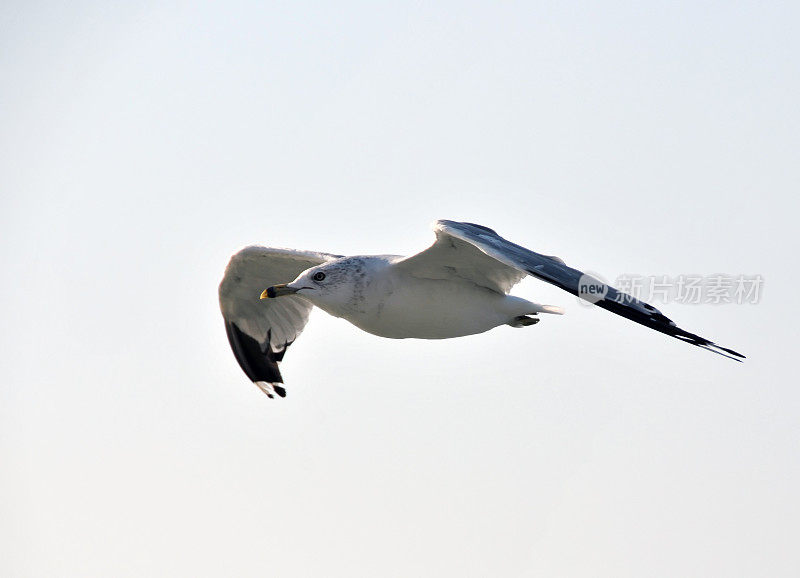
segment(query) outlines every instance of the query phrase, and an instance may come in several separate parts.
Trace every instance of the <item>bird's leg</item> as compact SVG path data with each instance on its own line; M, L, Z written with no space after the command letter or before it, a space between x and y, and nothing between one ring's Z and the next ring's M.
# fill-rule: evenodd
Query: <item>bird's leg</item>
M529 315L521 315L514 318L509 322L507 324L513 327L519 328L534 325L540 321L540 318L534 317L537 313L533 313Z

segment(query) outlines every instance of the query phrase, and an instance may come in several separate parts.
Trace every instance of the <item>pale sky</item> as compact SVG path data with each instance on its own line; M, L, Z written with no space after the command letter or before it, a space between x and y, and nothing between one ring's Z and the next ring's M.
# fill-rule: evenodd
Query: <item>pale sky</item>
M436 3L140 3L8 1L0 5L0 257L2 261L0 365L0 575L12 577L554 577L797 576L800 571L800 390L797 383L796 265L800 138L797 3ZM523 330L503 327L478 336L437 342L378 339L318 310L282 365L289 397L270 401L241 373L227 343L215 293L229 255L251 243L348 254L415 253L432 243L431 222L439 218L480 222L517 243L602 275L763 275L759 304L655 304L679 325L749 356L738 364L593 308L540 281L526 280L513 293L532 300L565 306L568 313Z

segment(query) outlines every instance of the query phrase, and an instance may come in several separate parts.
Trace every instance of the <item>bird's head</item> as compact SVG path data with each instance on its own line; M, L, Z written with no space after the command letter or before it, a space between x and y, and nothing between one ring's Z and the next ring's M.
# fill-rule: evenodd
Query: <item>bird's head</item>
M290 283L275 285L264 290L261 295L261 299L270 298L276 298L288 295L296 295L306 299L315 305L334 315L341 316L344 311L355 306L358 301L364 286L366 277L364 259L357 257L347 257L310 268L304 271L294 280Z

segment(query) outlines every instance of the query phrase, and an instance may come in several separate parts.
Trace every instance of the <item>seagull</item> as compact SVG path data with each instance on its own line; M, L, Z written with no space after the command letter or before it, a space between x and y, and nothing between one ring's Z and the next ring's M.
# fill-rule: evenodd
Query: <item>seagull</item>
M602 308L657 331L737 361L745 356L680 328L656 308L567 265L558 257L542 255L505 239L486 226L440 219L433 224L436 240L428 249L408 257L393 255L345 256L301 250L248 246L232 256L219 287L220 305L230 346L245 375L269 397L287 395L279 368L286 351L301 333L314 306L369 333L386 338L444 339L482 333L499 326L526 327L538 323L538 314L563 314L561 307L536 303L508 294L512 287L528 275L543 280Z

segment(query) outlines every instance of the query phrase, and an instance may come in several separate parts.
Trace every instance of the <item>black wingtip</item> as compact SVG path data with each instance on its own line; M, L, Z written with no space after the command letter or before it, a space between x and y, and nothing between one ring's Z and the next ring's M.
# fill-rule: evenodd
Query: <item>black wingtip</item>
M675 326L671 331L663 331L657 328L654 329L661 331L685 342L691 344L738 362L742 362L746 356L731 349L720 346L706 339L695 334L690 333Z
M720 346L714 343L709 343L709 349L719 354L739 362L742 362L746 357L746 356L731 349Z
M724 347L718 346L716 347L718 347L726 352L731 354L732 355L742 359L746 359L746 356L733 350Z
M730 359L741 362L746 357L742 354L730 349L719 346L707 339L682 329L652 306L632 298L617 298L611 299L607 298L597 302L596 305L609 311L660 332ZM614 295L618 295L617 289L609 288L609 292L613 289Z
M747 357L734 351L717 345L710 342L706 344L696 343L692 343L704 349L740 363ZM729 353L733 355L729 355Z
M239 365L251 381L256 382L261 381L274 384L283 382L277 363L283 359L286 349L291 343L287 343L281 351L273 351L269 344L270 338L270 333L267 334L266 343L263 347L258 341L245 333L234 322L226 322L226 330L230 345Z

